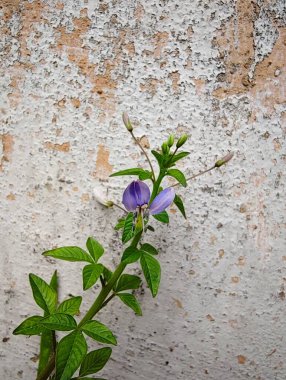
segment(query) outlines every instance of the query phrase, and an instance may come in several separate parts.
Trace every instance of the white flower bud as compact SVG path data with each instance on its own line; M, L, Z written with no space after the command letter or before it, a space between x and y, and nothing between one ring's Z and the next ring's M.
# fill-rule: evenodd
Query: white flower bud
M102 205L109 208L109 207L113 207L114 203L111 201L106 199L105 196L102 191L102 188L98 187L97 187L95 188L94 189L93 194L96 201Z

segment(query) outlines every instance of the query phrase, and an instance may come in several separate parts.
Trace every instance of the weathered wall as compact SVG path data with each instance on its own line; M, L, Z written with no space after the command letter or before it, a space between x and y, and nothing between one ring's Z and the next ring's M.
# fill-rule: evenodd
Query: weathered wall
M190 174L207 167L219 156L231 149L236 154L230 165L194 181L186 191L179 191L185 198L189 218L186 222L172 209L173 217L169 227L160 226L150 240L160 244L163 273L161 291L154 301L148 291L139 293L145 315L139 319L116 301L99 317L117 333L119 344L103 374L113 380L212 379L236 380L241 379L272 380L286 378L285 257L285 147L286 13L284 0L176 0L172 1L92 0L1 0L1 105L0 157L1 195L1 290L4 303L1 309L1 378L9 380L34 378L38 338L12 337L11 332L24 317L37 310L32 301L27 275L31 271L48 279L55 268L59 269L62 297L81 292L81 279L77 264L55 262L41 258L41 251L69 243L83 245L87 236L93 234L104 244L108 252L104 261L112 267L117 263L121 246L112 227L120 212L102 209L92 197L94 186L100 182L112 198L119 200L127 179L108 179L110 172L132 166L135 159L144 165L144 159L122 126L121 111L127 111L137 126L137 136L146 135L145 144L154 147L172 132L178 134L186 132L191 135L189 146L192 153L182 166ZM89 304L97 291L88 291L82 309Z

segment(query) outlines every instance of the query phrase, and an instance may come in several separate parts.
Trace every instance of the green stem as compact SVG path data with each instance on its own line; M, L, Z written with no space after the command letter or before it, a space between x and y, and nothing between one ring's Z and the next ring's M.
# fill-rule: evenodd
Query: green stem
M165 170L161 168L157 179L154 184L152 192L149 203L150 205L151 203L154 199L158 193L159 188L161 183L163 179L165 174Z
M108 282L105 287L103 287L101 291L91 307L90 308L85 315L78 325L78 329L79 328L85 324L85 323L93 318L101 308L102 305L106 299L108 295L112 289L126 267L127 264L123 263L120 263L114 272L112 276Z
M120 263L114 272L112 276L106 285L102 289L98 296L92 305L78 325L78 329L85 323L93 318L102 307L106 305L107 298L110 292L117 281L121 275L127 265L124 263ZM47 380L50 375L55 367L55 354L53 354L44 370L38 375L36 380ZM142 235L142 230L134 237L130 245L132 247L136 247L139 242ZM108 302L111 298L109 296Z
M175 155L178 150L177 146L176 148L172 155L169 159L167 163L168 165L172 159Z
M116 295L116 293L113 293L112 295L107 298L101 306L101 309L105 307Z

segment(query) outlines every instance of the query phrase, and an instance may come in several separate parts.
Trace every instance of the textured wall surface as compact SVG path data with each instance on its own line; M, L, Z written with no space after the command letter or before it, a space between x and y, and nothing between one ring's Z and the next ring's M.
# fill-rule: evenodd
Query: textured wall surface
M142 138L146 147L154 147L171 133L192 135L188 143L191 154L181 165L189 175L212 165L215 159L231 150L236 154L229 165L197 179L181 194L185 200L188 217L187 222L172 208L172 219L169 227L158 225L155 233L148 240L160 245L163 274L159 296L154 301L145 287L138 293L143 309L144 317L138 317L116 301L100 314L100 320L110 326L118 337L119 344L103 374L110 380L190 380L237 380L242 379L281 380L286 378L286 308L285 301L286 271L285 211L286 55L286 19L285 0L149 0L145 1L121 0L34 0L1 0L0 11L1 94L0 103L1 275L1 348L0 377L5 380L34 379L37 362L38 337L14 337L11 332L20 321L37 310L32 300L27 275L32 271L48 280L55 268L59 269L62 299L70 294L81 294L81 276L76 263L56 262L41 257L42 251L57 246L71 244L83 246L88 235L94 235L106 247L105 263L111 267L117 265L122 247L113 226L121 210L105 210L93 200L93 188L99 183L109 196L119 202L128 178L107 178L112 171L134 166L134 160L145 166L144 158L122 125L121 113L126 110L136 125L136 135ZM97 293L96 289L86 292L83 304L84 311ZM129 271L139 272L135 264Z

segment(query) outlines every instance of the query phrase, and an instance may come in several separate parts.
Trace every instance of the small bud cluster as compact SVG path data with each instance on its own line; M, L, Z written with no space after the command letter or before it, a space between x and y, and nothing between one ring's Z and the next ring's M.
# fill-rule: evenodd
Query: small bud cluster
M172 134L168 137L167 141L163 142L162 147L161 145L162 152L165 156L166 155L170 154L170 148L174 145L175 139L174 135ZM180 148L183 144L184 145L188 138L189 137L185 134L184 133L177 141L176 146L176 150Z

